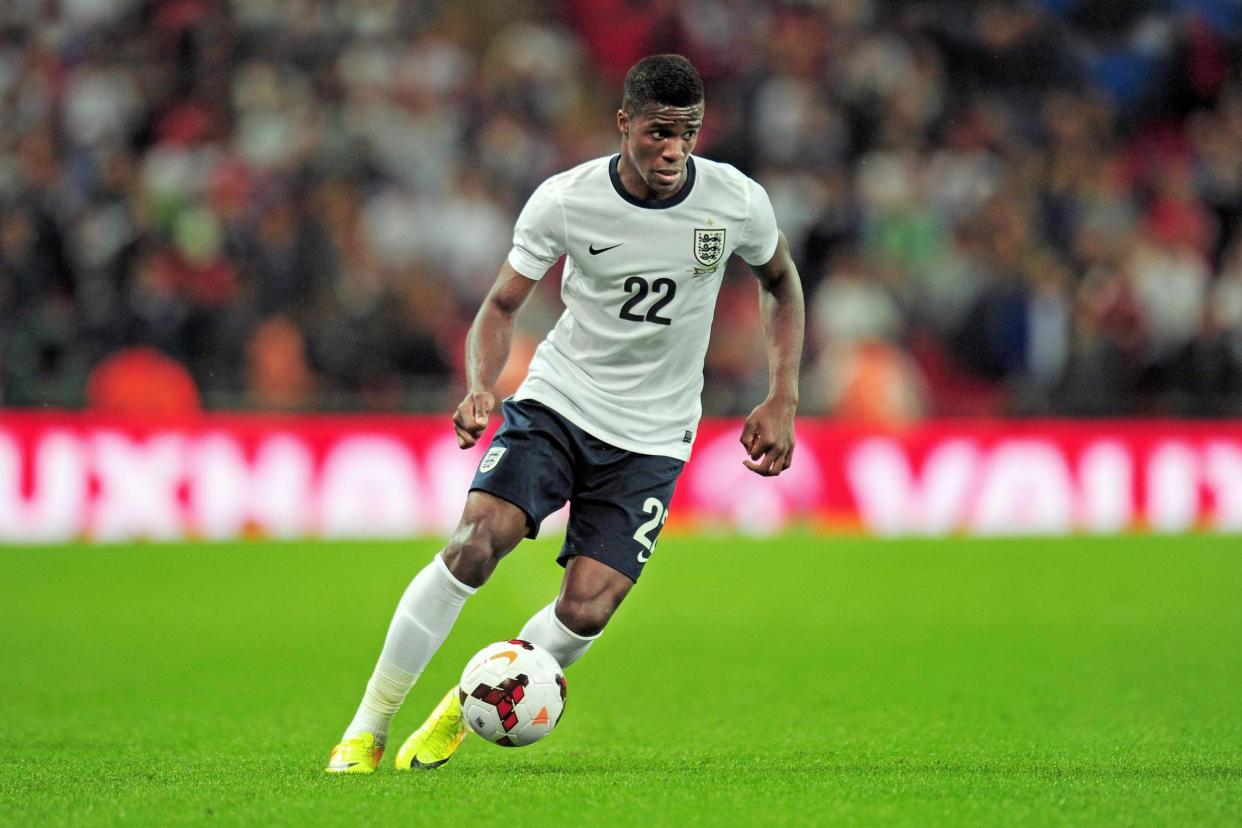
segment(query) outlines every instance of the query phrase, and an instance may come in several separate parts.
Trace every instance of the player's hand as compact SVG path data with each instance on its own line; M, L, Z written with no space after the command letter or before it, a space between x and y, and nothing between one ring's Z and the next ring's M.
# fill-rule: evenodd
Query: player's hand
M466 449L475 445L487 426L489 416L495 406L495 396L489 392L473 392L468 394L458 406L452 418L460 448Z
M776 476L790 467L795 446L794 423L795 404L775 398L769 398L751 412L745 422L740 441L750 458L742 462L751 471L764 476Z

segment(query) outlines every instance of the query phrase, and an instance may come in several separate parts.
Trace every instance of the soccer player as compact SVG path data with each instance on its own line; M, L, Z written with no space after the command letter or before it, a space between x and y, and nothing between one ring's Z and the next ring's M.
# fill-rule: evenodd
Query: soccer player
M516 222L513 247L469 331L466 345L468 392L452 418L461 448L474 446L497 408L493 387L508 356L515 317L541 277L563 254L566 258L561 291L566 310L538 348L519 391L500 405L503 421L476 472L459 525L445 547L412 581L400 601L357 713L330 757L327 772L370 773L378 766L392 716L447 635L467 599L486 582L501 559L525 537L535 537L542 520L569 501L571 514L559 560L565 569L559 597L528 620L517 636L546 648L564 668L576 662L597 639L651 558L679 475L688 459L701 410L702 368L722 275L729 255L738 254L756 273L770 372L770 394L746 419L741 435L748 469L763 476L777 476L791 464L805 311L799 277L765 191L735 168L692 156L705 112L702 79L685 57L661 54L640 60L627 74L617 122L620 154L587 162L546 180L531 196ZM400 769L439 767L452 756L467 732L455 687L396 753Z

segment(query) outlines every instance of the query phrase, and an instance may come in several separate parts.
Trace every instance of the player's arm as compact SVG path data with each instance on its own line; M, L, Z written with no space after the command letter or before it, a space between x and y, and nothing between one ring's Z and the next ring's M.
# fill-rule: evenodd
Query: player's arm
M494 386L509 356L516 315L536 286L536 280L523 276L506 261L502 266L496 280L482 304L470 328L466 342L466 373L468 392L452 417L460 448L466 449L474 445L487 426L488 417L495 406Z
M778 232L778 244L772 257L766 264L751 267L759 281L759 301L769 364L770 388L768 398L752 411L744 425L741 441L750 458L743 463L754 472L767 476L777 475L791 466L794 448L794 419L799 397L798 382L804 335L804 302L800 279L784 234Z

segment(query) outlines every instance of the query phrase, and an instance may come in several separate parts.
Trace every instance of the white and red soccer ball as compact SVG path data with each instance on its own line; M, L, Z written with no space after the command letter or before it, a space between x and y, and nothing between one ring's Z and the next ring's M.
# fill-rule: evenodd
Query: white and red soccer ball
M494 643L484 648L469 661L462 675L459 687L463 717L473 731L489 741L507 747L518 747L532 744L550 733L563 714L566 696L566 684L562 669L554 657L544 649L528 642L515 639Z

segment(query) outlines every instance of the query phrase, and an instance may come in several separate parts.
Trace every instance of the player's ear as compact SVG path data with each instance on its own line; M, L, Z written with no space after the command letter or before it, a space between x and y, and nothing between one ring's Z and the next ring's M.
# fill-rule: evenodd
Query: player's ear
M619 109L616 116L618 129L623 135L628 135L629 120L629 116L623 109Z

